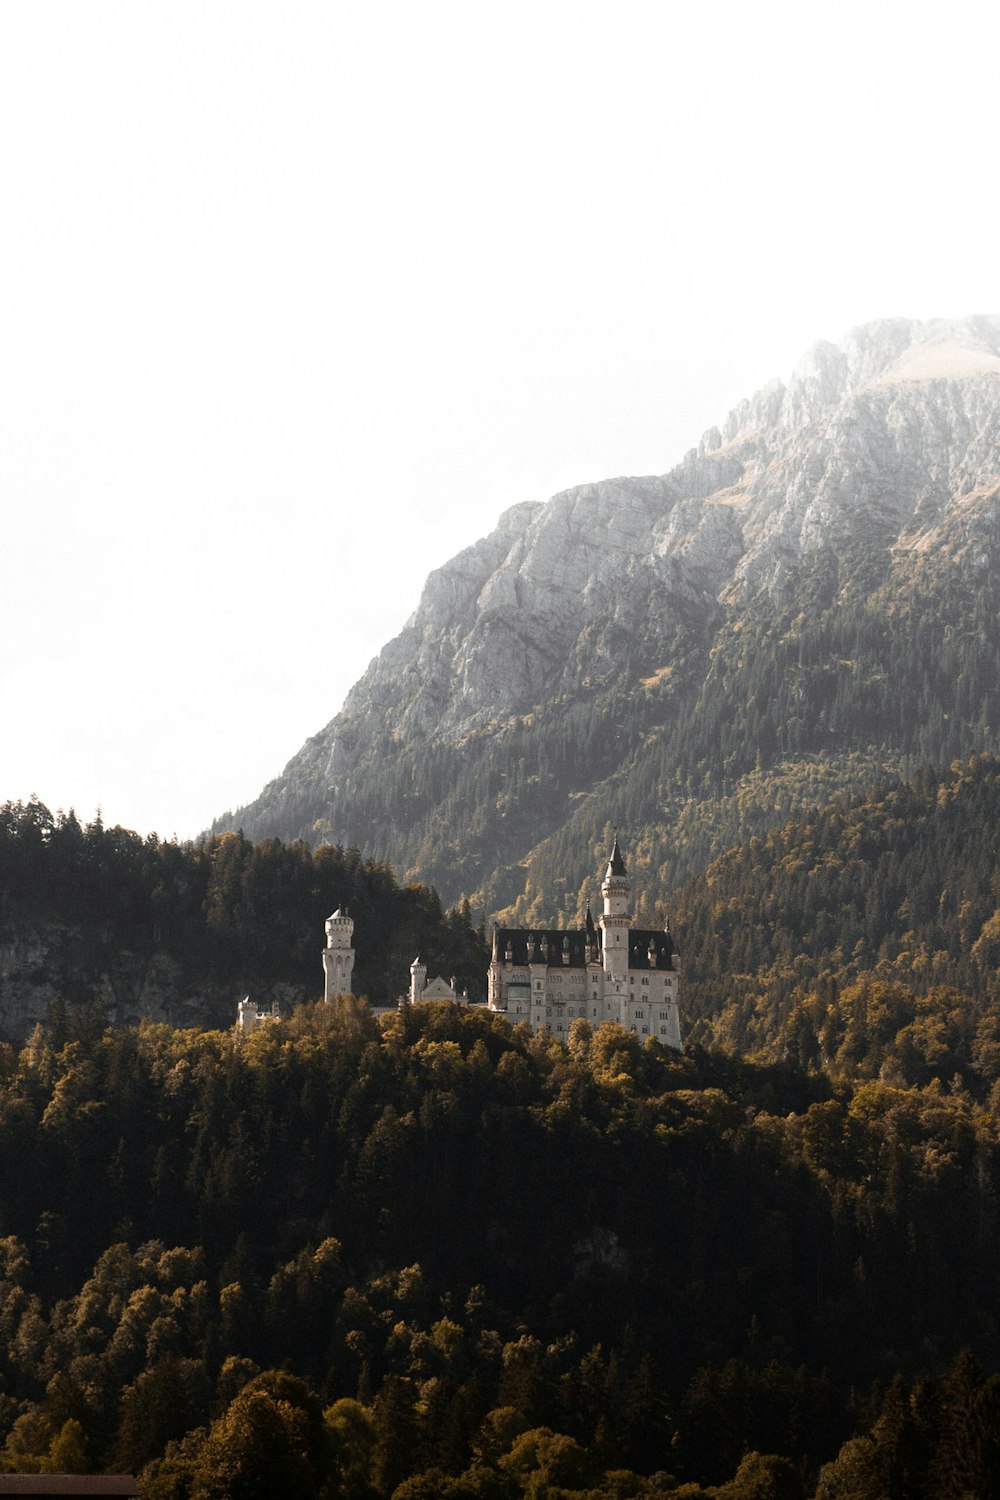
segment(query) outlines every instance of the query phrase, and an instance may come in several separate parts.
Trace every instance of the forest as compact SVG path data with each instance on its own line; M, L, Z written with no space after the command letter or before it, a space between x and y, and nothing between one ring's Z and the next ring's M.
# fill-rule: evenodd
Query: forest
M889 1076L901 1084L926 1084L934 1077L958 1078L981 1098L997 1083L1000 1057L1000 880L994 839L983 832L1000 826L1000 758L981 754L956 762L942 773L926 769L908 781L823 807L724 854L678 896L671 909L685 955L685 1014L690 1034L754 1056L788 1057L847 1078Z
M325 1500L887 1500L961 1500L1000 1493L1000 883L991 853L1000 809L1000 759L983 753L804 813L716 859L670 903L682 964L683 1055L617 1027L576 1021L565 1045L476 1006L429 1004L375 1018L363 998L299 1005L245 1037L209 1025L112 1025L88 988L115 951L170 952L188 983L230 994L255 971L317 993L323 916L346 903L378 946L359 945L358 977L378 997L419 950L434 970L481 987L487 958L482 924L356 851L222 835L185 848L22 803L0 808L0 938L53 923L71 931L82 956L46 1022L0 1050L0 1471L134 1471L148 1500L238 1500L287 1494Z
M874 1079L848 1083L788 1062L754 1063L698 1047L674 1054L615 1026L576 1022L566 1046L476 1008L434 1003L375 1020L360 1000L334 1006L308 1005L246 1037L150 1024L115 1030L85 1008L64 1014L0 1057L0 1432L0 1467L16 1471L123 1469L138 1473L149 1500L294 1494L360 1500L675 1497L941 1497L995 1494L1000 1456L1000 1119L956 1079L904 1087Z
M400 886L389 864L365 858L356 850L267 840L255 845L239 833L212 836L197 844L180 844L102 824L100 817L83 826L72 811L54 813L37 800L0 805L0 944L37 933L57 942L59 999L72 1006L100 993L102 976L120 969L125 955L138 973L157 954L170 960L178 1002L193 994L200 1024L230 1024L241 994L314 999L324 991L321 958L325 918L341 905L355 918L358 954L354 988L379 1004L393 1003L409 982L409 966L419 952L433 974L456 978L474 999L482 994L488 955L481 919L475 927L467 904L446 913L435 891L416 883Z

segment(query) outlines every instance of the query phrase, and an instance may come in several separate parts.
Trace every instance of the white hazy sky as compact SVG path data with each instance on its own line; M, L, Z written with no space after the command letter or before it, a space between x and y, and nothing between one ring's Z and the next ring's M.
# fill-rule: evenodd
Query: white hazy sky
M665 0L350 0L0 0L0 502L3 518L1 799L27 796L165 836L193 837L216 814L250 799L339 708L346 691L415 607L426 572L491 528L501 508L592 478L665 471L742 396L791 368L808 345L876 316L934 317L998 311L998 19L987 3L669 3Z

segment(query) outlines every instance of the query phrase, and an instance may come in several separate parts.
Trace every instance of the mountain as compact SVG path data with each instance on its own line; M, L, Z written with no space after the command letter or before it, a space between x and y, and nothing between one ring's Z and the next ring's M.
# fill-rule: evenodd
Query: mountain
M430 575L412 619L371 665L328 726L310 739L254 803L218 820L216 829L359 846L455 898L519 920L582 915L595 865L614 825L626 831L639 902L661 899L720 852L815 804L959 755L1000 748L1000 614L996 564L1000 537L1000 316L954 322L891 320L862 326L840 343L815 345L785 385L776 380L741 404L666 476L606 480L507 510L492 533Z

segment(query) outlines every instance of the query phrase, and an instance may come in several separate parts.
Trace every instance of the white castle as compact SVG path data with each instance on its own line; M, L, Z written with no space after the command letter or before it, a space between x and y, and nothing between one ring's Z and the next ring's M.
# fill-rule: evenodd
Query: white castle
M629 908L630 886L625 863L616 837L602 884L603 910L596 928L589 907L583 930L495 928L488 977L488 1008L529 1023L533 1029L548 1027L554 1036L565 1038L575 1019L585 1019L594 1026L610 1020L641 1036L655 1037L670 1048L681 1049L678 1001L678 955L668 928L662 931L632 928Z
M630 882L616 837L602 884L603 910L596 927L589 908L581 930L495 928L488 977L488 1009L539 1029L547 1026L555 1037L565 1038L575 1019L585 1019L594 1026L610 1020L643 1037L653 1037L671 1048L680 1049L678 954L668 927L664 931L633 928L629 908ZM355 954L353 943L354 922L341 907L326 922L327 943L323 953L326 1002L351 991ZM466 995L458 992L455 980L427 979L427 967L418 956L410 967L410 986L395 1005L372 1007L380 1015L426 999L469 1003Z

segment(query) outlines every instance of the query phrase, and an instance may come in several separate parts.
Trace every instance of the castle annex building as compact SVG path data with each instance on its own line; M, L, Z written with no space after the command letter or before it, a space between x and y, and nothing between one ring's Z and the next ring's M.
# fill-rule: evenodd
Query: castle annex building
M534 1028L548 1027L556 1037L565 1037L575 1019L584 1018L594 1026L612 1020L641 1036L650 1036L675 1049L681 1048L678 1002L678 957L670 932L632 928L629 908L630 886L626 867L616 837L602 885L603 909L596 927L588 907L586 926L580 931L498 928L494 932L492 958L488 973L488 1002L490 1009L530 1023Z

